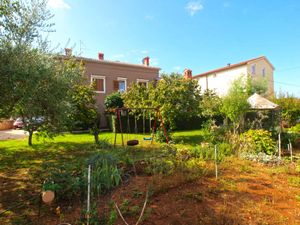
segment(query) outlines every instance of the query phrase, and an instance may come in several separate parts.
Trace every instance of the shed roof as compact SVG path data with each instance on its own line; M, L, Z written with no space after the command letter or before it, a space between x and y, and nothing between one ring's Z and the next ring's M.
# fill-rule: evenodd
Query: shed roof
M255 93L247 99L247 100L250 105L251 109L258 109L262 110L267 109L278 109L280 108L279 105L276 104L261 96Z

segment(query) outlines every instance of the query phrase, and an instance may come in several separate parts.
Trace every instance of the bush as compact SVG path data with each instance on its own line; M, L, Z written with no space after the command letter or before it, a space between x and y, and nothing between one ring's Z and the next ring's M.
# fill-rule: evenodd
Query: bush
M162 128L158 128L160 129L157 129L155 136L155 141L162 143L162 142L166 142L166 138L164 130ZM171 133L168 131L166 131L168 139L168 141L171 141L172 139Z
M98 194L98 196L103 193L107 192L111 190L120 183L121 179L121 171L118 169L117 164L117 160L109 154L98 154L90 158L89 162L92 166L91 181L93 185L92 184L92 189L93 193Z
M241 135L242 139L245 141L253 142L255 149L255 151L256 153L263 152L267 154L271 154L275 153L276 149L276 142L272 139L272 135L271 132L261 129L257 130L249 130Z
M47 171L45 175L45 181L42 188L44 191L48 190L55 191L56 195L56 201L70 200L69 201L77 197L79 197L83 194L85 190L86 182L83 175L84 169L81 165L77 164L73 165L51 166L48 164L43 164L44 171Z
M287 146L290 142L294 147L297 143L298 138L300 138L300 134L295 132L289 131L287 132L285 132L281 133L281 146L285 148L287 148Z
M110 109L121 108L124 106L124 103L120 93L119 92L115 92L111 94L106 97L104 103L106 107L106 109Z
M292 132L299 133L300 133L300 124L298 124L294 126L289 129L288 130Z

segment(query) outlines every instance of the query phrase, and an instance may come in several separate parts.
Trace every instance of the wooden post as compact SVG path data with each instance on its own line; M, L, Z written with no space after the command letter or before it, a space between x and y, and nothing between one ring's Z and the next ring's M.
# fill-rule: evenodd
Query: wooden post
M215 171L216 179L218 179L218 173L217 160L217 146L216 144L214 148L215 152Z
M281 160L281 133L279 133L278 136L278 150L279 152L278 151L279 156L279 160Z
M288 146L289 145L290 154L291 162L293 162L293 156L292 149L292 145L290 141L289 142Z
M89 165L88 168L88 191L87 195L88 193L87 198L87 225L89 225L90 213L90 188L91 172L91 165Z

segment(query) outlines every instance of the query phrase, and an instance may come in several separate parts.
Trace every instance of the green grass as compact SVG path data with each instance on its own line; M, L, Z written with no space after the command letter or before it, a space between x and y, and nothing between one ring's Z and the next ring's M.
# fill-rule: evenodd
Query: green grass
M53 139L39 140L34 136L33 139L33 145L31 148L27 143L27 139L0 141L0 172L12 169L25 168L29 168L33 169L40 166L42 163L49 162L61 163L77 161L87 159L89 155L96 153L101 147L97 146L94 143L94 139L93 135L87 133L83 134L68 134L70 133L58 136ZM144 157L148 154L152 155L156 154L157 149L161 148L161 144L155 143L151 145L150 141L143 140L144 137L150 137L150 134L124 134L123 138L125 145L128 140L137 139L141 143L136 147L126 147L135 159L139 159ZM200 130L195 130L193 131L183 131L174 133L173 136L178 146L184 145L187 146L195 146L205 139L205 133ZM106 149L107 144L113 145L114 141L114 133L108 132L102 132L100 136L101 143L105 142L105 144L102 148L115 154L123 154L122 148L119 147L115 149ZM122 143L121 134L117 134L117 146L121 146Z

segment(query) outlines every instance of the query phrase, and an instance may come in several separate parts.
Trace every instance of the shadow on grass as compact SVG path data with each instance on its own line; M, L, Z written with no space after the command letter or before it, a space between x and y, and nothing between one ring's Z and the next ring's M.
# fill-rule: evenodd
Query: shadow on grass
M208 141L207 136L203 135L184 136L182 135L183 136L178 136L174 137L175 144L176 143L181 144L185 144L193 146L199 145L201 142Z

